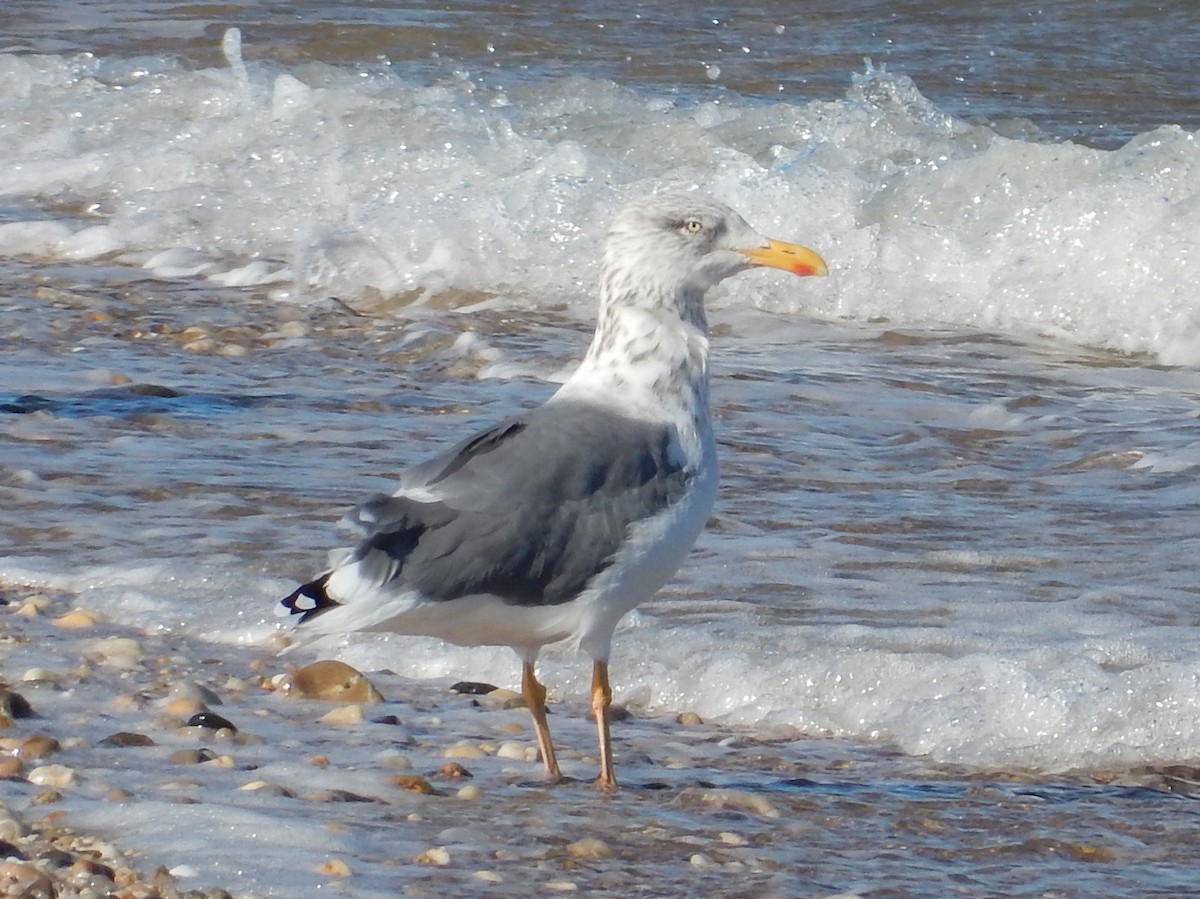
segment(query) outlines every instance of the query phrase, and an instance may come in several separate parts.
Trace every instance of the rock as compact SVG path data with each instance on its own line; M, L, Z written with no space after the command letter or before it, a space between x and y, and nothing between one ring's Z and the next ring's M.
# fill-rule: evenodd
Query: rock
M0 756L0 779L8 780L21 778L24 768L24 764L21 759L11 756Z
M481 798L483 793L482 789L478 785L472 784L467 784L458 790L455 795L459 799L471 801Z
M310 801L332 803L338 802L353 803L373 803L383 801L375 797L372 797L346 790L336 789L324 789L307 794L303 797Z
M352 873L350 868L346 862L340 859L334 858L326 861L318 867L317 872L326 876L339 877L350 877Z
M166 700L162 707L163 712L173 717L186 719L203 712L207 711L207 707L196 699L181 697Z
M88 647L88 653L99 658L100 663L106 667L122 670L130 670L136 668L144 655L145 651L141 643L133 638L115 636L93 641Z
M584 858L608 858L613 856L612 849L603 841L596 838L586 837L567 845L566 849L569 855Z
M27 777L30 783L40 786L59 788L69 786L75 782L76 776L75 769L62 765L53 764L40 766L30 771Z
M289 697L349 703L378 703L383 701L383 697L365 675L350 666L335 660L322 660L314 663L283 677L278 683L277 689Z
M172 752L168 757L168 761L177 764L197 764L210 761L217 758L217 754L210 749L202 747L197 749L182 749Z
M407 756L397 753L390 753L379 758L379 762L386 767L396 770L409 770L413 767L412 762Z
M321 723L337 726L359 724L366 720L361 705L351 704L333 710L325 714L319 719Z
M410 792L425 795L437 795L438 791L431 785L427 779L419 775L409 774L398 774L393 777L393 781L397 786Z
M284 798L294 798L296 793L283 786L275 783L262 780L257 780L246 783L237 789L242 791L260 791L265 795L274 796Z
M210 711L201 711L188 718L185 723L185 727L198 727L213 730L227 730L236 733L238 728L227 719L222 716Z
M450 762L441 766L436 773L437 776L446 778L459 779L464 778L468 779L474 776L458 762Z
M676 721L678 724L686 726L698 726L704 723L700 715L694 712L683 712L677 716Z
M450 862L450 855L447 849L443 847L433 847L414 857L413 861L419 864L426 864L438 866L447 866Z
M443 751L443 756L447 758L454 758L477 759L485 758L487 754L480 748L475 745L467 743L459 743L448 747Z
M142 734L122 731L113 734L99 741L98 745L118 748L151 746L156 745L154 740L148 736Z
M27 760L45 757L61 750L61 745L56 738L42 734L35 734L21 741L16 750L16 754L19 758Z
M16 895L34 897L42 896L51 897L58 895L53 883L47 875L34 865L18 861L6 861L0 864L0 888L3 888L5 895Z
M511 742L503 742L497 749L496 755L501 758L518 761L525 761L536 760L537 749L533 746L521 743Z
M677 801L685 808L706 807L715 810L733 810L773 818L780 817L780 812L765 796L741 790L723 789L709 789L691 788L681 791Z
M36 713L30 703L20 694L0 685L0 715L11 720L36 717Z
M72 629L79 630L92 628L102 620L102 616L95 612L79 608L75 608L63 615L50 621L53 625L65 629Z
M61 682L62 676L58 673L46 668L35 667L29 669L22 674L21 678L21 682L38 685L55 685Z
M466 695L487 695L497 690L497 686L481 682L462 681L456 683L448 689L452 693Z
M175 684L167 695L164 705L172 700L183 699L191 700L204 706L217 706L222 705L222 700L214 691L191 680L184 679Z

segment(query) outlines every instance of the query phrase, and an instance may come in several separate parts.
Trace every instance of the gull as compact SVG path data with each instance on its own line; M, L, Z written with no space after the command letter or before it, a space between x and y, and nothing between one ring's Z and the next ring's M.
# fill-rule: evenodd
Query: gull
M522 660L522 694L533 721L539 753L549 779L561 778L546 716L546 691L534 669L541 647L563 641L593 659L591 705L599 732L599 787L617 786L610 733L609 653L618 621L673 577L705 525L716 498L719 465L709 406L709 344L704 295L714 284L753 267L770 267L801 275L825 275L823 258L807 247L762 237L733 209L692 192L667 192L630 202L616 215L606 240L601 271L598 319L593 339L580 365L543 405L503 421L402 472L395 493L374 497L352 509L344 520L362 536L331 568L282 599L278 613L295 617L306 638L363 631L435 636L457 645L509 645Z

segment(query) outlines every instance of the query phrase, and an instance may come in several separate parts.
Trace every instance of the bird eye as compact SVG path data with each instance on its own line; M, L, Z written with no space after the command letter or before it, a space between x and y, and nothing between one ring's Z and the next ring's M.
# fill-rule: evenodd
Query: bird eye
M704 227L702 222L696 219L688 219L683 224L683 230L688 233L695 234L701 232Z

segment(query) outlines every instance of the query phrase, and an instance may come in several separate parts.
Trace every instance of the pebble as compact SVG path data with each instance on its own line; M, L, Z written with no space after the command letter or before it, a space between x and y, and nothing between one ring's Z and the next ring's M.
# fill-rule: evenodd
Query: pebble
M79 608L75 608L50 622L59 628L81 630L93 627L103 619L98 613Z
M295 793L282 785L263 780L255 780L245 784L238 788L241 791L245 791L249 792L260 791L265 795L275 796L283 798L295 798Z
M383 697L365 675L345 663L335 660L321 660L282 677L278 682L277 689L285 695L293 698L312 699L351 703L378 703L384 701Z
M468 743L459 743L449 746L444 750L443 755L446 758L481 759L487 756L486 752L478 746Z
M361 706L357 704L351 704L334 709L324 715L319 719L321 723L338 726L363 723L366 717Z
M6 895L53 896L57 894L52 880L38 868L30 864L17 861L6 861L0 864L0 886L4 887ZM21 890L19 894L12 893L14 888Z
M428 864L438 866L447 866L450 862L450 855L447 849L443 847L433 847L423 852L414 858L413 861L419 864Z
M379 761L385 766L392 769L403 771L412 769L412 762L407 756L397 753L390 753L379 758Z
M186 679L176 683L171 689L164 701L164 705L173 700L185 699L190 700L203 706L217 706L223 704L220 696L212 690L199 684L192 680Z
M40 766L31 770L27 777L30 783L37 785L56 788L70 786L75 782L76 772L71 768L63 765L53 764Z
M88 653L99 657L100 663L106 667L122 670L130 670L137 667L145 653L144 647L138 640L127 637L114 636L93 641L88 646Z
M716 810L730 810L753 813L760 816L773 818L780 817L780 812L765 796L740 790L726 789L697 789L693 788L682 791L679 796L679 802L684 808L707 807Z
M36 713L30 703L21 694L0 686L0 716L9 719L9 725L13 719L20 719L34 717Z
M546 889L558 892L569 892L578 890L578 886L575 882L560 880L549 881L544 885Z
M24 765L21 759L11 756L0 756L0 779L13 779L21 777L24 769Z
M476 800L482 797L483 793L482 789L478 785L472 784L468 784L459 789L455 795L459 799L471 801Z
M429 782L427 779L419 775L409 774L398 774L393 777L393 781L397 786L410 792L426 795L432 795L438 792Z
M479 870L472 874L472 878L488 883L503 883L504 877L497 872L489 870Z
M473 695L477 696L490 694L498 689L495 685L481 682L463 681L456 683L449 688L449 692L464 695Z
M215 731L220 730L228 730L236 734L238 728L226 718L211 711L203 711L195 714L186 720L184 727L197 727Z
M472 778L473 776L469 771L460 764L456 762L451 762L443 765L437 770L437 776L447 778Z
M181 697L165 701L162 708L166 714L177 718L186 719L207 710L204 704L194 699Z
M38 615L53 604L50 597L44 594L31 594L25 598L21 606L17 611L24 617L32 617Z
M586 837L569 844L566 848L569 855L584 858L607 858L612 857L614 851L604 842L596 838Z
M318 873L329 876L336 877L347 877L351 875L351 870L349 866L344 860L335 858L326 861L317 869Z
M27 670L22 674L21 679L22 682L33 684L57 684L61 682L62 678L58 673L46 668L35 667Z
M173 752L168 756L168 761L175 764L198 764L217 758L217 754L209 749L204 747L196 749L180 749Z
M536 747L514 742L504 742L497 748L496 755L501 758L510 760L525 761L536 760L537 755L537 751Z
M736 846L745 846L749 843L746 838L738 834L730 832L720 832L718 836L719 841L727 845Z
M22 759L30 759L41 758L59 751L61 746L58 740L53 737L42 734L35 734L21 741L15 751L17 756Z
M677 716L676 721L678 724L686 726L698 726L704 723L700 715L694 712L683 712Z

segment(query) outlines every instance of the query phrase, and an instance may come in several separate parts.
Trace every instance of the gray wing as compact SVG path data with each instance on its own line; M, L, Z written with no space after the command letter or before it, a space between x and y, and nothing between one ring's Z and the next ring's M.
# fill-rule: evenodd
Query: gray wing
M693 474L679 463L674 428L627 418L607 410L562 402L501 423L406 473L399 495L379 496L355 508L347 518L366 532L366 537L342 564L360 563L380 585L398 581L419 591L427 599L438 601L487 592L516 605L549 605L570 601L584 589L591 578L611 564L631 524L661 512L682 497Z

